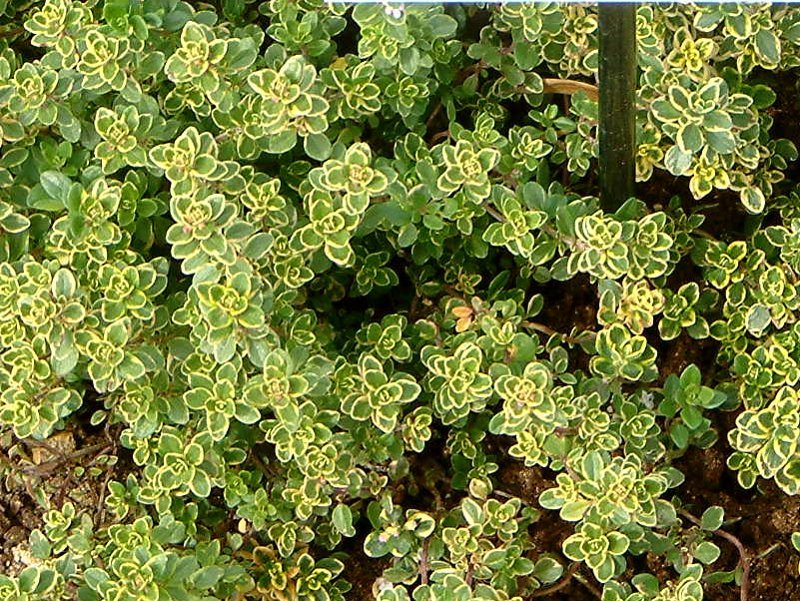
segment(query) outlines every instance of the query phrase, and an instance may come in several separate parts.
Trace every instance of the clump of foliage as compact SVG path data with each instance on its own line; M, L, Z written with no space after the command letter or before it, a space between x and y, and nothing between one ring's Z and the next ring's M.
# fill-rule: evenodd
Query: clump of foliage
M508 600L542 596L568 579L595 580L605 601L701 601L706 583L742 583L747 559L731 572L718 562L722 508L683 507L681 456L726 438L733 450L726 462L744 488L770 478L787 494L800 493L800 290L800 210L783 172L798 153L790 141L770 136L776 95L763 74L800 66L800 10L786 6L685 4L639 7L638 180L677 177L689 185L687 197L631 199L613 214L602 211L595 196L597 23L595 7L552 3L457 6L230 0L207 4L174 0L0 1L0 433L10 446L46 441L77 424L104 429L126 459L105 483L99 509L40 495L44 526L32 532L26 568L0 578L0 598L29 601L345 599L353 583L355 554L378 566L372 594L382 601ZM717 194L729 212L748 211L746 231L705 232L706 200ZM675 369L664 361L672 345L701 343L714 354ZM544 550L535 534L545 512L564 522L564 543ZM576 288L589 290L591 319L574 320L559 303ZM539 476L546 486L534 496L513 486L508 471ZM658 575L641 571L648 554L664 558ZM722 411L737 412L732 430L720 431Z

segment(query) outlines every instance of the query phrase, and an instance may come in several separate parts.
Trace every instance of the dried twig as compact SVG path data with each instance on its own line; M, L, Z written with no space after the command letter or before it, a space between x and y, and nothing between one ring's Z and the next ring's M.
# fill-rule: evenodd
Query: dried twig
M473 573L474 569L473 558L471 555L468 565L464 581L466 582L467 586L472 587L473 581Z
M27 439L23 441L26 446L37 448L42 448L49 452L52 456L60 459L64 459L66 457L65 452L61 449L57 448L45 441L40 441L31 439Z
M598 101L599 97L599 88L595 85L583 82L565 79L549 78L543 78L544 89L544 93L551 93L568 95L572 95L579 92L584 92L588 98L594 101Z
M42 476L46 476L62 465L84 456L89 455L98 451L105 452L111 448L104 443L100 443L86 447L54 460L49 461L36 465L26 466L22 468L21 472Z

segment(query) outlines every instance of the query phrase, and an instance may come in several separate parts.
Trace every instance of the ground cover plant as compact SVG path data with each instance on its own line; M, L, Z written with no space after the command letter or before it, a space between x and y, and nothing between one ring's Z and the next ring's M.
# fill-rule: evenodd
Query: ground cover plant
M615 212L601 210L597 194L597 10L591 4L349 5L312 0L223 0L207 3L172 0L0 0L0 601L412 600L429 601L561 599L614 601L789 600L800 594L800 288L799 114L800 10L789 5L642 5L637 8L637 188Z

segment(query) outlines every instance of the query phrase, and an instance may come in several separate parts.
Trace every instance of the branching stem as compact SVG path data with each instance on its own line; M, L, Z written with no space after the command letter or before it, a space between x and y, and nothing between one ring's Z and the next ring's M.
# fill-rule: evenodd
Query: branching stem
M519 325L551 336L558 336L565 342L572 344L580 344L580 337L576 337L561 333L541 323L528 321L524 321ZM594 332L586 332L584 333L594 335Z
M719 529L712 532L730 542L737 550L739 554L739 561L736 568L742 567L742 574L740 588L740 601L747 601L749 593L749 588L750 558L746 549L740 540L734 535ZM701 526L701 520L689 513L682 508L678 513L697 526Z

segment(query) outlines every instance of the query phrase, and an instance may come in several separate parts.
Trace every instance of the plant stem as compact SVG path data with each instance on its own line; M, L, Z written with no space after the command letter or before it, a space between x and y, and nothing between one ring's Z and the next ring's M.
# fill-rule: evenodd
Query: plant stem
M0 31L0 38L13 37L25 33L24 27L16 27L14 28Z
M635 139L636 41L636 5L600 2L598 27L599 35L599 155L600 195L601 204L605 210L613 212L634 195Z
M577 571L580 564L577 562L573 562L569 567L564 576L558 583L545 588L534 591L531 595L531 598L543 597L556 592L566 587L570 582Z
M579 582L597 598L600 599L602 598L602 591L592 584L583 576L580 573L576 572L574 578Z
M717 529L713 533L729 541L737 550L739 554L739 561L737 567L742 567L742 574L740 588L740 601L747 601L749 592L750 557L744 546L737 537L725 531ZM701 520L689 513L685 510L681 509L678 513L697 526L701 527Z
M580 344L581 342L580 337L574 337L557 331L544 324L530 321L524 321L519 324L523 327L531 329L550 336L558 336L565 342L572 344ZM589 333L593 337L595 332L582 332L581 335Z
M429 570L428 559L428 553L430 538L426 538L423 543L422 546L420 558L419 565L420 580L422 585L428 585L428 574Z

